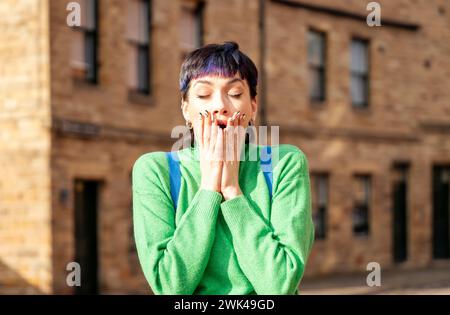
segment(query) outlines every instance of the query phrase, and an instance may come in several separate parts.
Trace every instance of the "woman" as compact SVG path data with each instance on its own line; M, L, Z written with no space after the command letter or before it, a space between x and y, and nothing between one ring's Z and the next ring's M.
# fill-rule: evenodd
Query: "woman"
M177 151L179 163L163 152L144 153L136 162L133 169L133 215L136 242L139 259L145 276L155 294L296 294L313 243L314 231L311 215L310 186L307 159L300 149L291 145L272 146L272 152L277 152L278 158L272 165L271 176L261 168L261 148L251 143L243 143L242 130L253 124L257 113L258 106L256 98L257 70L253 62L240 51L236 42L227 42L221 45L211 44L195 50L186 57L180 72L180 86L182 97L182 112L187 124L193 131L195 138L195 146ZM174 182L171 169L178 164L179 183ZM250 153L255 147L257 152L255 161ZM230 158L227 154L231 148L235 149Z

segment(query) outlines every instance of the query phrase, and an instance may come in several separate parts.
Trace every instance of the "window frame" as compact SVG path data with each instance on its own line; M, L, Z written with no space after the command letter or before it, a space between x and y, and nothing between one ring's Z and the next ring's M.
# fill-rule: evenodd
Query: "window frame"
M349 63L350 80L349 85L350 99L352 107L356 109L368 109L370 106L370 95L371 97L370 89L371 85L370 83L371 63L370 40L366 38L358 36L352 36L350 43L350 65ZM365 73L361 73L357 72L352 69L352 44L355 42L359 42L364 44L365 49L366 53L367 69ZM357 79L363 80L364 84L365 91L364 98L364 102L360 103L355 102L352 96L352 82L354 77L359 78Z
M83 33L84 47L84 61L86 65L85 74L83 79L83 82L89 83L95 85L99 83L98 73L99 63L98 59L99 53L99 0L86 0L93 2L93 27L91 28L84 26L73 26L71 27L74 31ZM88 54L88 44L91 39L92 43L92 54ZM76 81L81 80L77 77L74 77ZM86 8L87 11L90 8Z
M311 176L313 180L314 198L312 201L314 223L315 227L315 239L322 240L327 239L328 233L328 218L330 190L330 178L329 173L325 172L312 172ZM325 180L326 194L326 201L325 206L319 204L319 188L321 179ZM322 228L322 232L320 233L316 226L316 219L321 220Z
M368 194L364 196L365 203L358 203L360 202L357 198L353 197L352 212L352 232L354 236L359 237L369 237L371 232L370 218L370 214L372 209L373 201L372 203L373 189L373 178L371 174L354 174L353 178L354 184L359 185L356 181L364 179L364 180L368 181L363 184L364 186L364 191L368 190ZM366 222L365 222L359 226L355 225L358 222L355 222L355 216L364 211L364 218L366 218ZM365 230L362 231L356 230L360 228ZM369 184L367 189L366 184Z
M128 38L128 42L136 52L136 57L134 61L137 67L136 76L136 87L132 88L129 85L128 88L130 93L137 96L140 95L148 96L152 94L152 64L151 60L152 34L152 26L153 0L132 0L138 2L143 2L147 3L147 15L148 37L146 43L139 42ZM141 61L145 60L145 62Z
M181 1L180 11L182 14L182 10L186 9L191 10L194 15L197 29L198 33L198 42L194 44L193 49L200 47L204 45L204 14L206 5L206 1L200 0L194 3L187 1ZM180 40L181 58L183 61L186 56L193 48L187 48L183 47L181 38L182 38L180 33Z
M327 42L328 37L326 32L310 27L307 31L307 53L308 75L308 82L309 84L308 95L310 103L313 104L322 103L326 101L327 97L327 65L328 61L327 54L328 47ZM316 65L310 62L309 55L309 33L314 33L322 39L323 43L323 51L322 55L324 60L321 60L321 65ZM312 78L310 74L312 70L317 71L320 76L320 95L317 97L313 96L311 92L312 88Z

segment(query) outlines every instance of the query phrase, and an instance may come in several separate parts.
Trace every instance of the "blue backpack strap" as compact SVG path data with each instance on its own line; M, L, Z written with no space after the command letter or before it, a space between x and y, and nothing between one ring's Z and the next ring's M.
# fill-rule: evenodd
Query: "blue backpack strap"
M169 171L170 185L170 189L174 210L176 211L181 182L181 175L179 161L178 157L177 152L166 152L167 160L168 158Z
M269 191L270 198L272 201L272 188L273 182L272 161L272 148L269 146L265 147L261 147L260 154L260 166L265 178Z

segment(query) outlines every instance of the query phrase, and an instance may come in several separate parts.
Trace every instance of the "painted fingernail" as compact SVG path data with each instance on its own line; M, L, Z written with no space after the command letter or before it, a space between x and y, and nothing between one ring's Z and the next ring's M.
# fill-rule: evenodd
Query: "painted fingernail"
M199 119L202 120L203 118L203 116L200 112L199 115L200 116Z

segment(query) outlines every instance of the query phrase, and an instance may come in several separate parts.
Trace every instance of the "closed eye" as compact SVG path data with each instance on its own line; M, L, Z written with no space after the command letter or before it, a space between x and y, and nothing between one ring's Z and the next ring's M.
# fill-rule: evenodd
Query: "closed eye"
M235 94L229 96L233 97L238 98L243 94L241 92L240 94Z

